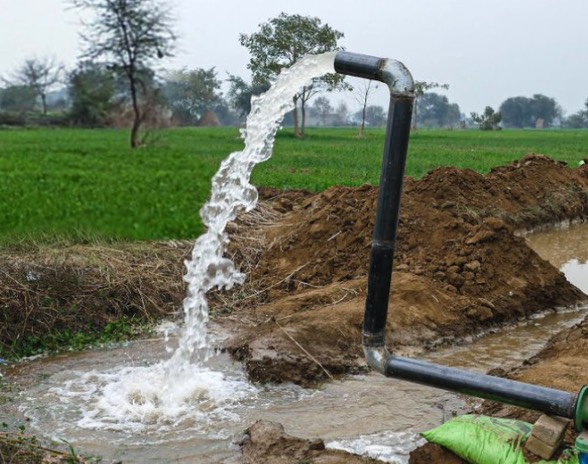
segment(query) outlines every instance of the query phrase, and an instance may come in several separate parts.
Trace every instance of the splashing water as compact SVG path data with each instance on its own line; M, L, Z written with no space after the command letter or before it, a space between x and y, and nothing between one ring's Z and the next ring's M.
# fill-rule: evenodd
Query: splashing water
M235 284L242 284L246 276L238 271L230 259L222 257L229 239L225 230L227 224L235 218L238 212L251 210L256 206L258 197L256 188L249 182L254 165L270 159L276 133L286 112L294 108L293 97L299 89L311 83L313 78L334 71L333 66L335 56L334 52L316 56L308 56L280 74L277 80L267 92L253 99L251 111L247 119L246 128L241 132L246 145L243 151L233 153L224 160L212 180L211 198L203 207L200 213L207 232L198 238L193 249L191 261L186 262L187 272L184 279L188 284L188 294L184 301L185 325L178 348L170 361L170 366L177 366L190 361L195 353L206 359L210 354L206 337L206 324L208 320L208 307L205 295L212 288L229 289Z
M179 424L196 432L202 431L199 425L208 420L231 420L230 410L239 402L256 395L257 390L242 377L227 375L204 366L212 354L207 334L208 306L205 293L214 288L230 289L234 284L243 284L245 277L223 253L229 240L224 228L241 211L250 211L257 203L257 190L248 181L255 165L270 158L275 136L284 114L293 108L293 97L302 87L310 84L313 78L334 72L335 52L321 55L308 56L280 74L270 89L252 102L252 109L242 134L245 144L243 151L233 153L224 160L212 181L211 199L201 208L201 216L208 231L196 240L190 261L186 262L187 272L184 278L188 285L187 296L184 301L184 326L181 331L177 348L170 359L147 366L120 367L106 372L93 371L79 376L53 392L61 397L78 398L83 406L82 418L76 422L79 427L86 428L150 432L170 431Z

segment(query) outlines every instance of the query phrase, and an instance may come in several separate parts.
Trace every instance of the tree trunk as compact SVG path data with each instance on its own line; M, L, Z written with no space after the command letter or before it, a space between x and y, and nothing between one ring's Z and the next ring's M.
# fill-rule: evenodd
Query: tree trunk
M367 97L364 101L364 104L362 110L362 119L360 127L359 136L359 138L363 138L365 135L365 127L366 113L367 101Z
M130 144L132 149L136 148L140 145L139 140L139 132L142 121L142 118L138 100L137 89L136 83L134 75L130 74L129 77L133 111L134 117L130 138Z
M42 110L44 117L47 113L47 110L46 95L43 93L40 94L42 105Z
M139 132L141 124L141 119L140 114L135 113L133 123L131 130L130 140L130 144L132 149L138 148L140 144L139 141Z
M297 106L298 96L294 96L293 99L294 104L293 115L293 120L294 136L298 138L299 137L298 126L298 111Z
M305 133L305 124L306 116L305 101L303 98L301 101L301 120L299 137L304 139Z

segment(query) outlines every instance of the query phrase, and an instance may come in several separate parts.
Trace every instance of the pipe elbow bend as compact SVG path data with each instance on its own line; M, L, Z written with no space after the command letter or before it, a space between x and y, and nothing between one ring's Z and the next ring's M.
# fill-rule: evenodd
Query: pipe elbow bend
M368 347L364 346L363 348L366 359L369 365L380 373L385 375L386 371L386 361L389 355L388 350L384 347Z
M413 95L415 90L415 86L413 78L410 72L403 63L397 60L388 58L388 59L383 60L381 70L381 81L388 85L391 94Z

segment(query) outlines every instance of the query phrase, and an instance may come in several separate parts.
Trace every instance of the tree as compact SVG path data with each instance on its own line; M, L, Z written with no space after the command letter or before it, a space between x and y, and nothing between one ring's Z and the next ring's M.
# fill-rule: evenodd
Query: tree
M47 94L56 84L60 82L63 74L63 65L57 63L55 59L50 57L36 58L27 58L22 65L13 73L12 79L7 80L14 86L28 87L34 91L36 95L40 98L42 107L42 114L47 114Z
M252 73L254 85L266 84L276 77L282 69L291 66L305 55L310 54L318 54L341 49L336 43L345 34L332 28L327 24L323 25L320 18L282 13L278 17L272 18L268 22L260 24L260 30L252 35L240 34L240 44L246 47L251 54L248 66ZM293 97L294 107L293 113L294 119L294 132L296 137L304 137L305 117L305 108L306 102L321 90L332 90L345 87L342 75L332 74L314 80L312 84L305 87ZM300 103L301 120L299 125L298 114L298 103Z
M585 109L571 115L564 120L565 127L572 128L588 128L588 98L585 102Z
M224 98L220 97L218 101L212 106L211 111L216 115L218 120L221 125L226 126L239 126L242 120L239 114L233 109L231 107L228 101Z
M346 126L350 124L349 117L350 117L348 105L342 100L337 106L334 111L334 120L333 122L335 126Z
M500 112L495 112L495 110L489 106L486 106L483 114L479 115L472 111L471 116L474 122L478 124L480 130L499 130L501 129L499 125L501 121L502 117Z
M328 121L329 116L333 114L333 108L328 98L322 96L317 98L314 102L313 106L315 111L323 126L326 126Z
M414 84L414 92L415 96L413 117L412 122L412 129L417 131L418 107L418 101L427 91L436 88L450 89L448 84L441 84L434 82L419 81L417 80Z
M251 100L253 96L256 96L268 90L270 86L269 81L261 84L249 84L242 78L238 76L229 74L228 80L230 85L229 90L227 95L230 106L238 113L241 118L245 118L251 109Z
M365 81L356 88L356 100L361 106L361 122L358 137L363 138L365 134L366 112L370 91L378 88L378 84L374 84L374 81L370 79L366 83Z
M189 71L185 69L171 72L163 86L162 90L163 98L172 110L174 119L179 121L181 125L194 124L208 111L213 110L213 107L220 102L221 98L219 91L221 83L216 74L214 67L207 70L203 69L197 69Z
M91 10L94 14L93 19L85 24L86 33L81 35L84 48L83 57L92 60L102 60L108 68L123 76L126 81L134 116L129 143L133 149L139 146L139 130L146 116L143 106L152 96L152 89L144 77L153 74L152 67L156 60L171 56L176 37L172 29L172 19L170 11L160 0L70 0L74 7L83 10Z
M1 90L0 95L0 108L4 111L16 112L24 114L33 110L36 103L36 93L30 86L12 85Z
M539 119L544 127L552 126L555 121L561 118L562 110L554 99L540 94L536 94L531 98L521 96L509 98L502 103L499 109L503 118L503 123L505 127L523 128L528 127L537 127Z
M459 123L461 116L460 110L458 104L450 104L447 97L433 92L427 92L418 100L417 104L418 108L417 113L417 122L420 126L431 127L451 127Z
M383 107L378 105L370 105L365 109L366 115L366 121L372 126L377 127L382 126L386 123L386 119L387 115Z
M70 75L69 80L69 93L72 103L70 112L70 116L74 124L89 127L102 127L106 125L109 114L112 110L115 104L115 93L117 84L115 74L103 65L93 63L89 61L82 61Z

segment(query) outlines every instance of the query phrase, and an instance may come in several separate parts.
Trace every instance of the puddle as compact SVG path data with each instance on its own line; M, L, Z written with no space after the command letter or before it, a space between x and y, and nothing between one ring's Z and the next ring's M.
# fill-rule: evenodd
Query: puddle
M130 343L124 348L66 355L29 362L5 369L5 374L15 379L24 390L9 409L0 407L18 422L28 418L27 431L58 441L64 440L75 445L76 451L128 463L193 462L202 463L228 461L238 456L237 442L241 439L243 430L258 419L266 419L282 423L288 433L302 437L320 437L340 448L359 446L366 452L401 460L420 440L416 432L433 427L462 410L465 403L454 395L429 388L389 379L377 374L354 377L341 382L330 383L320 390L303 389L294 385L254 386L247 383L241 366L222 353L193 372L202 383L202 395L189 395L186 400L191 413L174 422L149 418L149 409L141 420L127 419L115 415L116 407L100 408L106 397L116 405L118 381L133 370L140 382L141 369L155 365L166 353L163 339Z
M481 337L471 344L447 349L428 355L428 359L442 364L485 372L493 368L500 367L506 369L514 367L535 354L544 346L546 341L561 330L574 326L588 315L588 304L575 308L561 309L557 312L550 311ZM525 236L529 246L544 259L560 269L569 281L588 295L588 224L571 224L567 223L563 226L552 230L529 234Z
M528 245L537 252L540 256L548 261L563 272L568 280L570 282L587 294L588 294L588 223L581 224L564 224L559 228L549 231L526 235Z

